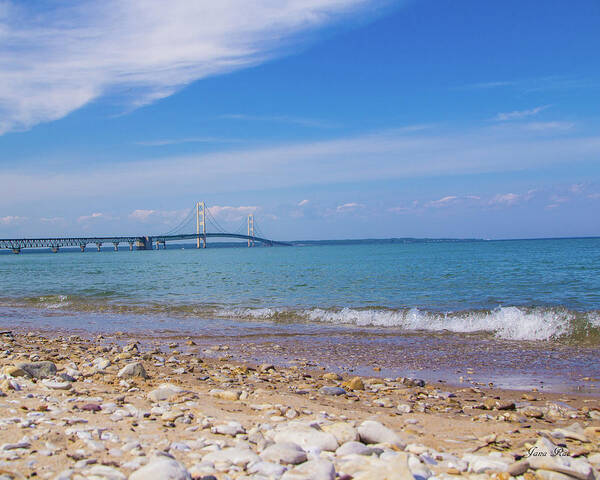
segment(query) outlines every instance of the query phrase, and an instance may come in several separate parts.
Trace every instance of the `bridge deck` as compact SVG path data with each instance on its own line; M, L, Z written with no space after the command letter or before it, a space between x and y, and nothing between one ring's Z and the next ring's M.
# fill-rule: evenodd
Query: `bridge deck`
M169 241L204 238L204 235L192 234L181 234L179 235L126 236L101 236L79 237L60 237L38 238L4 239L0 239L0 249L9 249L18 250L26 248L48 248L71 247L80 247L85 248L86 245L91 244L99 245L106 244L113 244L117 245L123 243L133 245L144 245L151 248L152 243L158 242L162 243ZM249 240L267 245L291 245L284 242L280 242L260 237L229 233L206 233L206 238L232 238L244 240Z

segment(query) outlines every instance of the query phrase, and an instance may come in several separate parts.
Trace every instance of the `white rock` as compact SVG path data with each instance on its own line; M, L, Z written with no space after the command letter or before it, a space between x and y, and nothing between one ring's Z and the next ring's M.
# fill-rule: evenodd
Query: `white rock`
M306 450L310 448L317 448L324 451L335 451L338 447L338 442L335 436L330 433L321 431L307 425L290 422L275 433L273 438L276 443L285 442L292 442L297 444Z
M394 444L404 449L405 444L401 440L395 432L376 421L368 420L362 423L358 428L358 433L362 442L367 444L386 443Z
M95 465L90 468L82 472L88 480L125 480L128 478L123 473L112 467L103 465Z
M335 480L335 469L332 463L326 460L320 459L316 459L305 462L284 473L280 480Z
M260 457L258 455L248 448L240 447L230 447L222 450L212 452L203 457L203 462L222 463L231 464L243 467L250 463L260 461Z
M328 425L325 425L321 427L323 431L328 432L334 435L340 445L351 441L355 441L359 440L359 435L355 428L351 425L347 423L343 422L336 422Z
M178 386L170 384L161 384L157 389L153 390L148 393L148 398L152 401L157 403L163 401L169 400L178 394L184 391L184 389Z
M509 461L489 456L472 454L467 454L463 456L463 460L467 461L469 465L468 470L469 472L478 473L484 473L490 471L494 471L503 472L507 470L510 464Z
M242 434L246 432L243 426L239 422L231 421L229 423L217 425L211 428L212 433L234 436L238 434Z
M129 480L148 480L152 479L161 480L191 480L191 476L185 467L174 459L163 456L156 456L151 462L135 471L129 476Z
M370 455L374 452L371 448L359 442L354 441L350 441L345 443L339 447L336 451L336 455L341 457L349 455Z
M61 381L46 379L44 379L40 381L44 386L51 389L62 390L68 390L72 388L72 386L71 382L65 381Z
M248 473L252 474L256 474L263 475L269 478L280 478L286 470L285 467L276 463L262 461L260 462L251 464L248 468Z
M259 456L263 459L272 462L295 465L303 462L307 460L306 452L298 445L292 442L279 442L281 443L276 443L266 448Z

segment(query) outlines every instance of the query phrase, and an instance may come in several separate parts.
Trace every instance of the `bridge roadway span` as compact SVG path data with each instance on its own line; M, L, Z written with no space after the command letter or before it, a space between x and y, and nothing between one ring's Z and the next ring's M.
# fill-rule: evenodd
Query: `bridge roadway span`
M204 234L189 234L167 235L141 236L84 237L72 237L9 239L0 239L0 249L11 249L15 253L19 253L21 249L28 248L51 248L54 253L58 251L60 247L79 247L83 252L88 244L95 244L100 252L103 244L113 244L116 251L121 243L129 244L129 249L133 251L134 245L137 250L151 250L155 242L158 248L160 244L165 245L166 241L193 239L218 238L229 238L246 240L262 243L268 246L279 245L289 246L289 243L279 242L261 237L230 233L208 233Z

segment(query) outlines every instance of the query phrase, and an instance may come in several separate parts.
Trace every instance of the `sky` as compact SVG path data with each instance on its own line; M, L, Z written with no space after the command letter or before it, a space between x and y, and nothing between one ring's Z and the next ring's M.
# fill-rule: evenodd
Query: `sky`
M298 0L142 1L0 0L0 238L76 235L160 234L179 224L197 201L204 201L219 224L231 232L242 226L251 212L264 235L279 240L404 237L517 238L600 235L600 3L596 0L564 1L500 0Z

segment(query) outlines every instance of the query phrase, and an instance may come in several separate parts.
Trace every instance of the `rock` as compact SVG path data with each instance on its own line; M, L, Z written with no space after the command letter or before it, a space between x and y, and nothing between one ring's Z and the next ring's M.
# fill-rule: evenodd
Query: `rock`
M509 466L509 462L502 459L483 455L468 454L463 456L463 460L467 461L469 465L468 470L470 472L476 473L495 472L504 472L508 470Z
M564 456L555 453L555 456L531 456L527 459L531 468L537 470L543 470L561 473L581 480L593 480L594 476L591 465L584 458L572 458L568 456Z
M322 428L323 431L333 434L340 445L348 442L355 441L359 440L359 435L355 428L349 424L344 422L337 422L327 425L323 425Z
M105 370L107 368L111 365L111 363L108 359L101 357L97 358L92 361L92 364L96 370L101 371Z
M380 480L416 480L409 468L408 461L408 455L404 453L390 452L392 453L384 458L379 458L375 456L350 457L342 463L341 468L344 473L351 475L353 480Z
M67 381L61 381L46 379L42 379L41 383L48 388L56 390L68 390L72 388L72 386L71 382Z
M287 442L292 442L297 444L304 449L315 448L326 451L335 451L338 447L338 442L335 436L331 433L318 430L307 425L290 422L274 434L274 440L276 443Z
M85 476L87 480L125 480L128 478L124 474L112 467L103 465L95 465L90 468L82 472Z
M4 374L9 376L16 377L29 376L27 372L21 368L14 366L8 366L4 368Z
M348 455L370 455L374 452L371 448L359 442L355 441L349 441L340 446L336 451L336 455L342 457Z
M400 413L404 413L405 414L410 413L412 412L412 408L411 405L403 403L399 404L398 403L397 409Z
M225 424L221 424L211 428L212 433L234 436L238 434L243 434L247 432L242 425L238 422L234 421L231 421Z
M518 413L527 417L536 418L542 418L544 415L544 410L540 407L533 406L529 405L518 409Z
M170 400L176 396L180 393L184 391L184 389L180 387L170 384L161 384L158 388L149 392L147 396L152 401L156 403L164 401Z
M25 362L17 364L17 368L22 370L26 372L28 376L39 379L50 378L55 376L57 372L57 367L53 362L49 361L42 361L38 362Z
M361 378L359 377L355 377L350 380L343 385L350 390L364 390L365 388L364 384Z
M129 480L148 480L152 479L161 480L191 480L191 476L184 466L174 459L164 456L156 456L151 462L132 473L129 477Z
M585 443L589 441L583 429L579 423L575 423L565 428L558 428L551 432L551 436L554 438L568 438L577 440Z
M235 401L240 398L241 393L240 391L228 390L214 389L209 392L211 396L225 400Z
M324 395L330 395L335 396L342 395L347 393L344 389L340 387L328 386L324 386L319 389L319 393L320 393Z
M335 480L335 469L332 462L322 459L308 461L296 466L292 469L285 472L281 478L281 480Z
M271 462L296 465L307 460L306 452L298 445L292 442L279 442L267 447L260 455L261 459Z
M139 362L135 362L126 365L118 372L117 376L120 378L124 378L139 377L145 379L149 378L145 370L143 365Z
M362 442L367 444L384 443L391 443L404 449L405 445L401 440L397 434L377 421L366 420L358 428L358 433Z
M261 461L258 455L248 448L238 447L229 447L221 450L215 451L208 454L203 457L203 462L222 463L235 465L245 467L250 463Z
M338 381L342 380L342 378L339 374L331 372L330 373L326 373L323 375L323 379L333 381Z
M249 474L257 474L262 475L270 479L273 478L278 478L286 471L285 467L276 463L262 461L249 465L248 470Z
M526 459L515 462L508 467L507 471L511 476L516 477L523 474L528 470L530 466L528 461Z
M393 406L393 402L391 398L385 397L381 398L378 398L373 401L374 405L381 407L387 408L391 408Z

